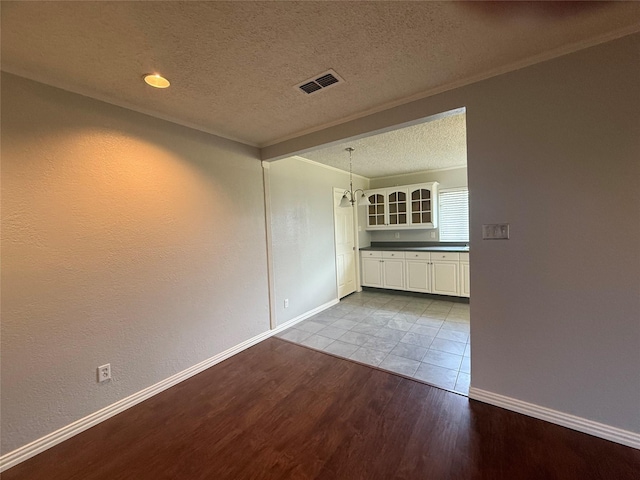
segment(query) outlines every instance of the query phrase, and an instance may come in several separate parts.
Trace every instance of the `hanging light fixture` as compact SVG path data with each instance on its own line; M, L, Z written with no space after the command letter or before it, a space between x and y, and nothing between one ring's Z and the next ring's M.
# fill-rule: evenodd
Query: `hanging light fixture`
M358 206L367 206L371 204L368 198L362 189L353 190L352 171L352 153L355 149L351 147L347 147L345 150L349 152L349 167L350 185L350 189L345 191L339 205L341 207L346 207L353 206L356 201L356 194L360 191L360 195L358 197Z

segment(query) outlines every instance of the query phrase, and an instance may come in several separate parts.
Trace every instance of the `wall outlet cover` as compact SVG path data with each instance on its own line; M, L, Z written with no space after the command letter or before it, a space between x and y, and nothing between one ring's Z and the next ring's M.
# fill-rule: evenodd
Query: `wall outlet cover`
M111 373L110 364L106 364L97 368L97 379L99 383L101 383L107 381L111 379Z
M505 239L505 240L510 238L510 228L508 223L503 223L501 224L483 224L482 229L483 227L482 233L483 239Z

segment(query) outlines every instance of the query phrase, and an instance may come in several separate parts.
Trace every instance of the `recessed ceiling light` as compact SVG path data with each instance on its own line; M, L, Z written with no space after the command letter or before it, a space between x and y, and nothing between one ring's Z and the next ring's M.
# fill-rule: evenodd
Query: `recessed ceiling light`
M158 74L145 74L143 78L146 83L152 87L164 89L170 86L170 82L165 78Z

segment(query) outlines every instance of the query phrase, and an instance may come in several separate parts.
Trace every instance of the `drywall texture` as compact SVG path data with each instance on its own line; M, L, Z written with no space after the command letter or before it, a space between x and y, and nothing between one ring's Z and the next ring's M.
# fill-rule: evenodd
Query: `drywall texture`
M370 187L371 189L428 182L438 182L441 189L467 186L467 167L452 169L417 172L411 174L382 177L370 179ZM431 242L439 240L439 228L427 230L409 230L389 231L370 231L371 241L376 242L392 242L396 241L401 242L414 241ZM395 233L399 233L400 237L395 239ZM430 237L432 232L437 236L434 238Z
M269 168L272 245L276 324L281 324L337 298L337 282L334 230L333 188L349 188L349 174L314 163L293 158L288 158L271 163ZM367 189L369 182L361 177L354 177L354 188ZM361 247L369 244L368 234L363 230L358 237ZM364 207L357 207L359 224L364 221ZM289 307L284 309L284 299L289 299Z
M260 144L338 122L348 116L437 89L441 89L535 62L538 55L554 55L592 39L634 27L640 19L640 6L633 2L608 2L568 7L539 5L487 6L480 2L384 1L171 1L65 1L2 1L2 64L12 72L61 87L181 121L227 137ZM320 94L306 97L292 87L332 67L346 81L328 95ZM139 74L159 70L176 86L162 94L162 101L139 80Z
M640 177L640 34L634 35L405 105L262 150L263 158L343 139L464 106L467 114L467 143L471 228L471 302L472 386L640 434L640 221L640 191L637 184ZM512 239L505 241L482 241L482 223L510 222Z
M3 73L2 90L2 453L12 450L223 351L269 329L262 171L255 149ZM111 363L113 381L97 384L96 366Z
M464 111L457 111L437 116L427 121L412 125L332 145L305 153L305 158L337 168L346 168L348 157L344 149L351 147L355 149L353 156L353 171L367 178L386 178L390 176L410 176L419 171L431 171L466 166L466 127Z

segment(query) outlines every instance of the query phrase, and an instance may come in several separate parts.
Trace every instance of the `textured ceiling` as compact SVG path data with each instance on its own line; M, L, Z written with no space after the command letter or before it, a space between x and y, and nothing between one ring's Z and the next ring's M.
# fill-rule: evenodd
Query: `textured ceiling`
M349 165L349 155L345 148L353 146L353 172L366 177L371 178L437 169L467 166L466 149L466 129L464 113L458 113L416 125L324 148L303 154L304 158L348 171Z
M2 68L13 73L258 146L264 146L413 99L640 30L640 4L633 2L592 3L588 2L289 2L144 2L12 2L2 1ZM331 67L346 80L345 84L305 97L292 86ZM157 71L171 79L172 87L162 91L149 88L141 80L142 74Z

